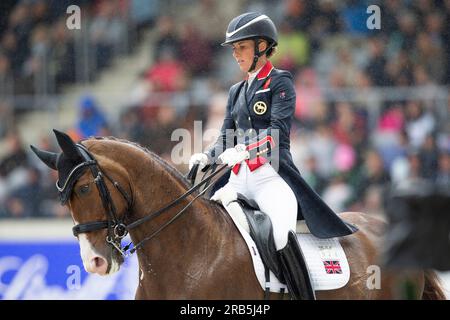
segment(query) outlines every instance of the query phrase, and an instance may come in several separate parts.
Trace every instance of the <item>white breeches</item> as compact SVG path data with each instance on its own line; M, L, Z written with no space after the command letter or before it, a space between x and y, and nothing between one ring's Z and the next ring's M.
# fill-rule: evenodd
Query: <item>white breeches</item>
M283 249L287 243L287 237L290 230L296 231L297 209L297 201L294 193L289 186L271 166L267 163L251 172L245 162L242 162L238 175L231 173L229 181L224 188L233 188L235 192L243 194L246 197L255 201L259 206L261 211L267 214L270 218L272 222L275 245L277 250Z

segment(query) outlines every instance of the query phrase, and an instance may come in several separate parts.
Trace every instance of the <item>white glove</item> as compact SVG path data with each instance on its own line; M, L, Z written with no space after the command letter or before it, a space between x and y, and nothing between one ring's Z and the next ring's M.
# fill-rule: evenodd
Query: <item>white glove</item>
M204 153L197 153L193 155L192 155L189 161L189 169L190 171L195 164L199 164L199 170L200 170L205 167L208 163L208 156Z
M232 167L238 163L239 163L247 159L249 159L249 153L246 149L246 146L242 144L238 144L233 148L226 149L218 158L222 163L227 165L230 167Z

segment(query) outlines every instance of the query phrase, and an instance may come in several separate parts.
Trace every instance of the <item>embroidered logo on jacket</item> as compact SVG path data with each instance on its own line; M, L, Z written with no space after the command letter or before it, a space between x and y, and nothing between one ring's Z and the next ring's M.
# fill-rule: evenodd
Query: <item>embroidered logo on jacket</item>
M258 115L263 115L267 110L267 106L265 102L261 101L257 101L254 105L253 108L254 112Z

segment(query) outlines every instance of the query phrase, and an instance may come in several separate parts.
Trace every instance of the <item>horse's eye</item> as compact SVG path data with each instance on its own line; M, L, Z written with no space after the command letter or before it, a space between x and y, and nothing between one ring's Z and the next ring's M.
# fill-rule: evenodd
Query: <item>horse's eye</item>
M90 187L89 184L85 184L87 185L84 185L79 188L79 192L81 195L85 195L90 191Z

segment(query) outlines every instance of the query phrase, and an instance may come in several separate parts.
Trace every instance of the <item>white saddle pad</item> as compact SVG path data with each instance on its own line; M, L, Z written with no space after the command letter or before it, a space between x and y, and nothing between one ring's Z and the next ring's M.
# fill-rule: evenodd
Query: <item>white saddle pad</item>
M350 268L344 251L340 243L337 238L325 239L320 239L309 233L297 233L297 237L306 261L314 291L339 289L348 283L350 276ZM256 275L263 290L265 290L267 284L272 292L279 292L282 287L287 292L286 285L282 284L271 271L270 274L270 282L266 284L263 261L260 256L255 243L243 226L230 214L233 220L247 244L251 255Z

